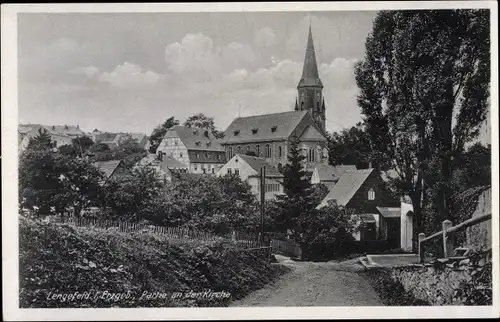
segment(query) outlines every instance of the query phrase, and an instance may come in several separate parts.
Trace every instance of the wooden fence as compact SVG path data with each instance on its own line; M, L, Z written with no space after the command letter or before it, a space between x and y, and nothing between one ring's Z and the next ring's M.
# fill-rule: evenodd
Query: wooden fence
M285 240L287 241L272 239L270 244L273 253L280 254L286 256L302 259L302 250L300 246L294 242L290 240Z
M442 230L433 234L430 236L426 237L424 233L420 233L418 237L419 249L419 258L421 263L424 263L425 259L425 255L426 245L433 241L437 239L442 239L442 244L443 254L444 258L448 258L453 257L455 247L453 238L453 234L464 230L469 227L473 226L485 221L490 220L492 215L490 214L492 213L474 217L455 226L452 226L452 222L448 220L442 221Z
M252 237L252 235L244 232L237 232L232 234L232 238L223 237L212 233L200 231L192 229L177 227L170 227L153 225L149 225L142 223L133 222L80 217L82 218L72 217L50 216L43 219L46 221L63 224L68 224L79 227L89 227L101 229L115 229L120 232L130 233L135 232L149 232L169 240L176 241L180 241L188 243L203 242L213 242L223 240L231 240L238 248L253 248L260 247L259 240L241 239L243 237Z

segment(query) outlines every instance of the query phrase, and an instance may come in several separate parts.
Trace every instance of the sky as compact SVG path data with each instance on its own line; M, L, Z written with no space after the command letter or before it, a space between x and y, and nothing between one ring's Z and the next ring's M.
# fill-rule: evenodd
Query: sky
M354 64L364 58L366 38L371 30L376 11L317 11L311 12L205 12L181 13L18 13L18 110L20 123L38 123L48 125L78 125L85 131L138 132L150 134L155 127L173 115L183 123L190 115L201 113L214 118L216 127L224 131L235 117L289 111L293 110L305 52L308 28L311 24L320 77L323 82L326 107L326 130L336 132L354 125L362 119L356 100L358 93L353 71ZM487 126L482 129L480 141L491 143Z
M197 13L63 13L23 13L18 15L18 63L19 123L64 124L80 125L83 130L121 131L151 133L152 129L170 116L174 116L182 122L188 117L200 112L214 118L216 127L223 130L237 117L293 110L305 52L309 22L311 23L320 76L323 82L328 131L337 131L361 121L360 109L356 105L357 88L353 73L353 64L364 57L364 42L371 29L376 12L372 11L343 12L272 12L226 13L201 12Z

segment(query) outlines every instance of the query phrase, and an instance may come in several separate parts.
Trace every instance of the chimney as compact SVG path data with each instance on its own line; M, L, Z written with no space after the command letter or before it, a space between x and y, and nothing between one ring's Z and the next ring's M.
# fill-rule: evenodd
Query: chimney
M81 129L79 127L79 124L77 124L77 129Z

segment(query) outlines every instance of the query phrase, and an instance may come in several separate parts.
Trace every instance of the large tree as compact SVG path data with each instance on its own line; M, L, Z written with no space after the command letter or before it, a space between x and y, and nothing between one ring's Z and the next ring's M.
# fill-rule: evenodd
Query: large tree
M150 144L149 152L152 153L156 153L156 150L160 144L163 139L163 138L169 129L176 125L179 125L179 121L174 118L176 117L171 117L167 119L166 118L165 122L157 126L153 131L149 138Z
M192 116L188 117L186 121L184 122L184 126L201 128L204 129L208 130L217 138L222 138L224 134L220 131L216 129L213 117L209 117L202 113L199 113Z
M289 153L288 157L289 163L284 166L283 173L283 185L284 195L276 195L277 203L281 208L280 214L277 217L277 222L282 226L284 231L288 231L292 238L297 238L303 231L302 223L304 218L308 217L308 213L312 211L316 205L314 191L304 168L304 163L305 157L300 148L298 138L292 137L289 141Z
M364 169L369 167L370 163L376 168L380 170L387 170L390 162L384 155L372 150L370 138L368 133L365 129L363 123L359 122L354 126L348 129L344 129L339 133L335 132L328 136L329 159L330 165L355 165L359 169Z
M435 10L409 11L382 11L376 17L372 31L366 41L366 54L364 60L357 64L355 70L356 81L361 91L358 99L373 149L385 154L393 160L393 166L398 173L398 183L403 193L410 195L414 207L416 232L420 232L421 216L421 204L428 186L438 190L436 201L440 220L452 218L447 209L447 202L450 196L449 189L454 157L463 152L465 143L475 138L486 116L489 92L490 63L489 10ZM432 164L438 166L439 178L433 182L427 180L427 173Z

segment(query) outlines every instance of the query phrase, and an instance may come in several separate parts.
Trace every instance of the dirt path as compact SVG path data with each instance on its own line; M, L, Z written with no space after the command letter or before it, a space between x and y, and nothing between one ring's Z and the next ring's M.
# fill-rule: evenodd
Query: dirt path
M383 306L382 302L369 283L367 277L357 274L363 268L354 261L347 263L337 263L331 262L325 263L303 262L295 262L282 257L277 259L283 264L291 268L291 272L284 275L276 282L252 293L243 299L233 302L231 306L355 306Z

